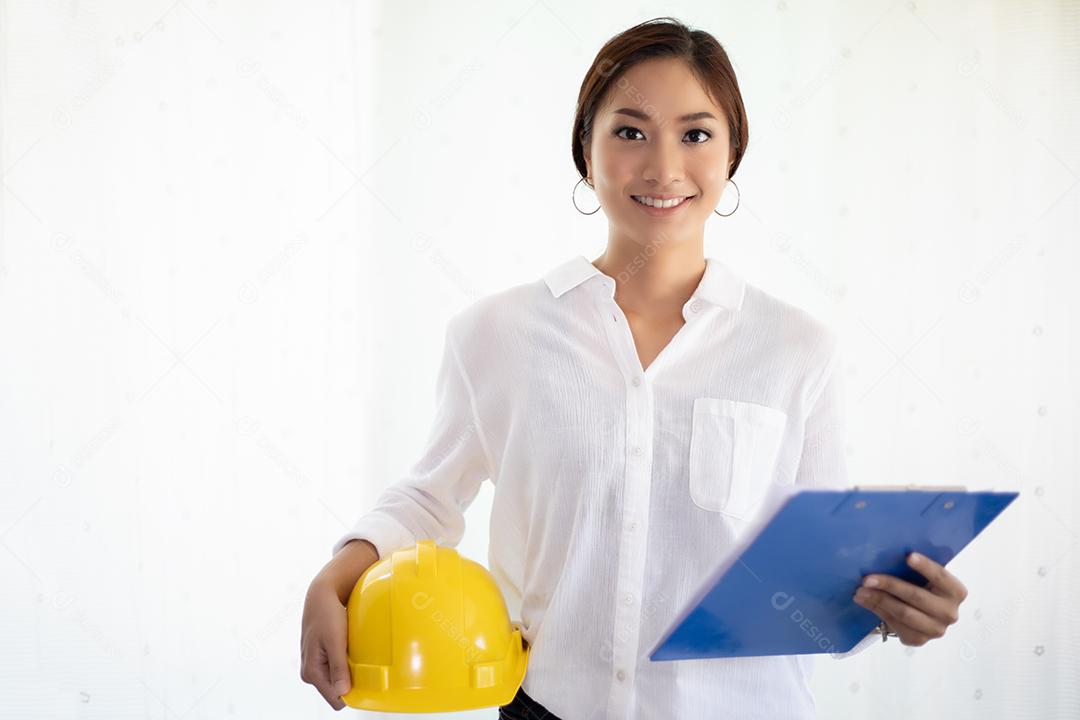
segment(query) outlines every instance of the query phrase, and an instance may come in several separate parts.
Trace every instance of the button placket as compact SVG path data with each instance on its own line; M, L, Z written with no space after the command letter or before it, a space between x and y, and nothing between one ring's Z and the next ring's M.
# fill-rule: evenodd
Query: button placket
M626 386L626 408L622 515L623 529L619 540L612 635L612 668L614 672L608 699L608 717L625 717L629 711L637 660L640 631L640 603L636 601L643 593L649 502L653 423L652 395L647 375L643 374L631 334L620 318L622 313L614 299L614 288L609 279L597 284L597 309Z
M614 612L615 618L613 664L616 670L616 680L609 701L609 710L612 717L625 716L629 709L637 660L640 628L640 609L637 599L643 591L646 532L642 532L649 510L649 502L652 437L652 400L649 385L638 374L630 375L627 391L627 419L626 428L627 448L623 506L624 528L620 544L616 594L619 599Z

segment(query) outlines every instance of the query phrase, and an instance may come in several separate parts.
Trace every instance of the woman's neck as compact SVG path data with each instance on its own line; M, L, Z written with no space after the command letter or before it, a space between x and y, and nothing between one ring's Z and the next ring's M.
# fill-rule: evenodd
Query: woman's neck
M608 249L591 263L602 272L616 280L616 301L628 313L654 317L676 313L681 315L682 308L701 281L706 265L701 244L686 243L671 247L643 246L633 243L608 245Z

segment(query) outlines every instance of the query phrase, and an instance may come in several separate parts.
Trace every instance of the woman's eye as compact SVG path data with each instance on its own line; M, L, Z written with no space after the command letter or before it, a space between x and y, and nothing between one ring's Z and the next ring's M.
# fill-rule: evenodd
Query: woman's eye
M625 126L616 130L614 134L618 137L629 140L634 138L624 137L621 133L624 131L628 131L632 133L636 133L640 134L639 130L635 128L627 126Z
M689 131L688 130L687 135L696 134L704 135L706 139L711 138L711 134L709 132L702 129L693 129ZM693 141L693 144L702 144L707 140L702 140L700 141Z

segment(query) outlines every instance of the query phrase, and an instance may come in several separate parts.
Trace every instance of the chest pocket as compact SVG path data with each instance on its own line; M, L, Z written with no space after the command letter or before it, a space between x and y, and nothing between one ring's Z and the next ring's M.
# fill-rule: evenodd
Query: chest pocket
M720 512L744 520L749 519L769 490L783 437L787 414L781 410L753 403L720 398L699 397L694 399L689 464L689 492L694 504L706 510Z

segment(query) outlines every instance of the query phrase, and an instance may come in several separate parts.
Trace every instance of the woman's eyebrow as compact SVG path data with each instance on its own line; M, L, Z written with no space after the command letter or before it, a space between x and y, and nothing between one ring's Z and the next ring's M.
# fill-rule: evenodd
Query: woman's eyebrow
M631 108L620 108L613 111L616 114L624 114L638 119L644 121L651 121L651 117L647 113ZM707 119L718 120L713 114L707 111L693 113L677 118L681 122L687 122L702 119Z

